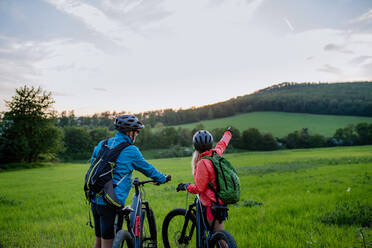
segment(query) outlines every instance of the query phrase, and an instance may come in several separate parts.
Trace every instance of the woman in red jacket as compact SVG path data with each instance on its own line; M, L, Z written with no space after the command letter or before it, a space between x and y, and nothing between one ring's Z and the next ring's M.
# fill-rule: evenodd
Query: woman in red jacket
M205 156L213 156L213 152L215 152L221 156L226 148L232 136L232 132L229 127L214 149L212 149L213 141L213 137L208 131L202 130L195 133L193 137L193 142L195 150L191 163L195 184L189 184L180 183L177 188L177 191L186 190L193 194L199 194L201 202L204 207L205 215L210 226L211 226L215 218L212 213L211 208L214 204L217 204L215 193L208 186L209 182L212 183L214 189L216 189L216 185L215 174L212 162L208 159L200 159ZM224 225L223 221L216 221L214 231L222 230L224 229ZM225 204L219 199L217 199L219 205Z

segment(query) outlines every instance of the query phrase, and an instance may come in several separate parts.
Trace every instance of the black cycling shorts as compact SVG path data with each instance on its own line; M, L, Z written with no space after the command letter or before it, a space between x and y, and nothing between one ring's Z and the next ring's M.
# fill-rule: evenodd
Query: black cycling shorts
M114 234L114 226L116 214L116 211L112 208L109 207L105 205L99 205L92 203L92 210L94 222L95 232L96 237L99 237L105 239L113 239L115 235ZM122 222L122 218L118 223L118 228L121 228Z

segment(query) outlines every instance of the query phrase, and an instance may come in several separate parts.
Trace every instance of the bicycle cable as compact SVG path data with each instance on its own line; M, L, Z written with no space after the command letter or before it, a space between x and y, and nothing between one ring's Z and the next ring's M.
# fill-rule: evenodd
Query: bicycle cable
M140 188L141 193L142 197L142 200L145 200L146 198L146 194L143 186L141 187Z
M186 199L185 209L188 209L188 201L189 193L190 192L186 191L187 192ZM187 212L186 211L186 213L187 213Z

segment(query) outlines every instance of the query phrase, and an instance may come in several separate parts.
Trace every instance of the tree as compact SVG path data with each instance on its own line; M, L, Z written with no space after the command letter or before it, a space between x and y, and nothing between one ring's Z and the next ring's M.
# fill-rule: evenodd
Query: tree
M371 133L372 128L372 124L364 123L360 123L355 126L355 131L356 131L358 136L358 140L359 144L364 145L368 144L372 144L372 131Z
M271 133L266 133L262 135L262 140L261 149L264 150L268 151L272 150L276 150L278 147L277 143L275 139L272 135Z
M9 111L4 113L1 128L0 137L1 141L0 150L0 163L17 162L33 162L38 160L41 154L52 156L63 150L63 141L62 143L63 134L61 130L54 125L56 120L53 112L51 108L54 102L50 92L46 92L39 88L24 86L16 90L16 95L12 97L12 101L6 101L6 105Z
M349 125L343 128L341 128L337 129L333 137L342 141L342 145L354 145L358 139L357 134L354 129L354 125L350 124Z
M66 145L67 149L63 154L64 160L84 160L89 159L92 154L94 147L97 143L92 143L92 136L96 135L90 135L89 130L85 127L77 127L71 126L64 128L64 141ZM97 138L97 140L99 139L101 138Z
M256 128L250 128L244 131L243 130L242 139L242 147L250 150L260 150L262 142L262 136L258 129Z

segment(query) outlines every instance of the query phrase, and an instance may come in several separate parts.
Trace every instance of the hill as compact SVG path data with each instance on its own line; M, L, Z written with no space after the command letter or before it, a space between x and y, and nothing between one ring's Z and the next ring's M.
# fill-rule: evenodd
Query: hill
M254 112L252 113L248 113L236 115L235 116L222 118L174 126L175 127L180 127L192 129L198 125L202 124L205 129L210 130L217 128L224 128L229 125L233 126L241 131L245 130L252 127L259 129L262 132L270 132L276 137L282 137L296 130L299 130L303 128L308 128L311 133L316 134L320 134L327 137L331 137L337 128L342 128L350 124L355 124L363 122L372 123L372 117L341 116L333 115L326 115L306 114L296 113L274 112Z
M367 116L372 117L372 82L347 82L343 83L282 83L258 91L252 94L237 97L226 101L204 106L181 110L166 109L146 112L137 114L145 123L153 126L157 123L161 122L165 125L176 125L196 122L232 116L237 114L261 111L272 111L298 113L339 115L356 116Z

